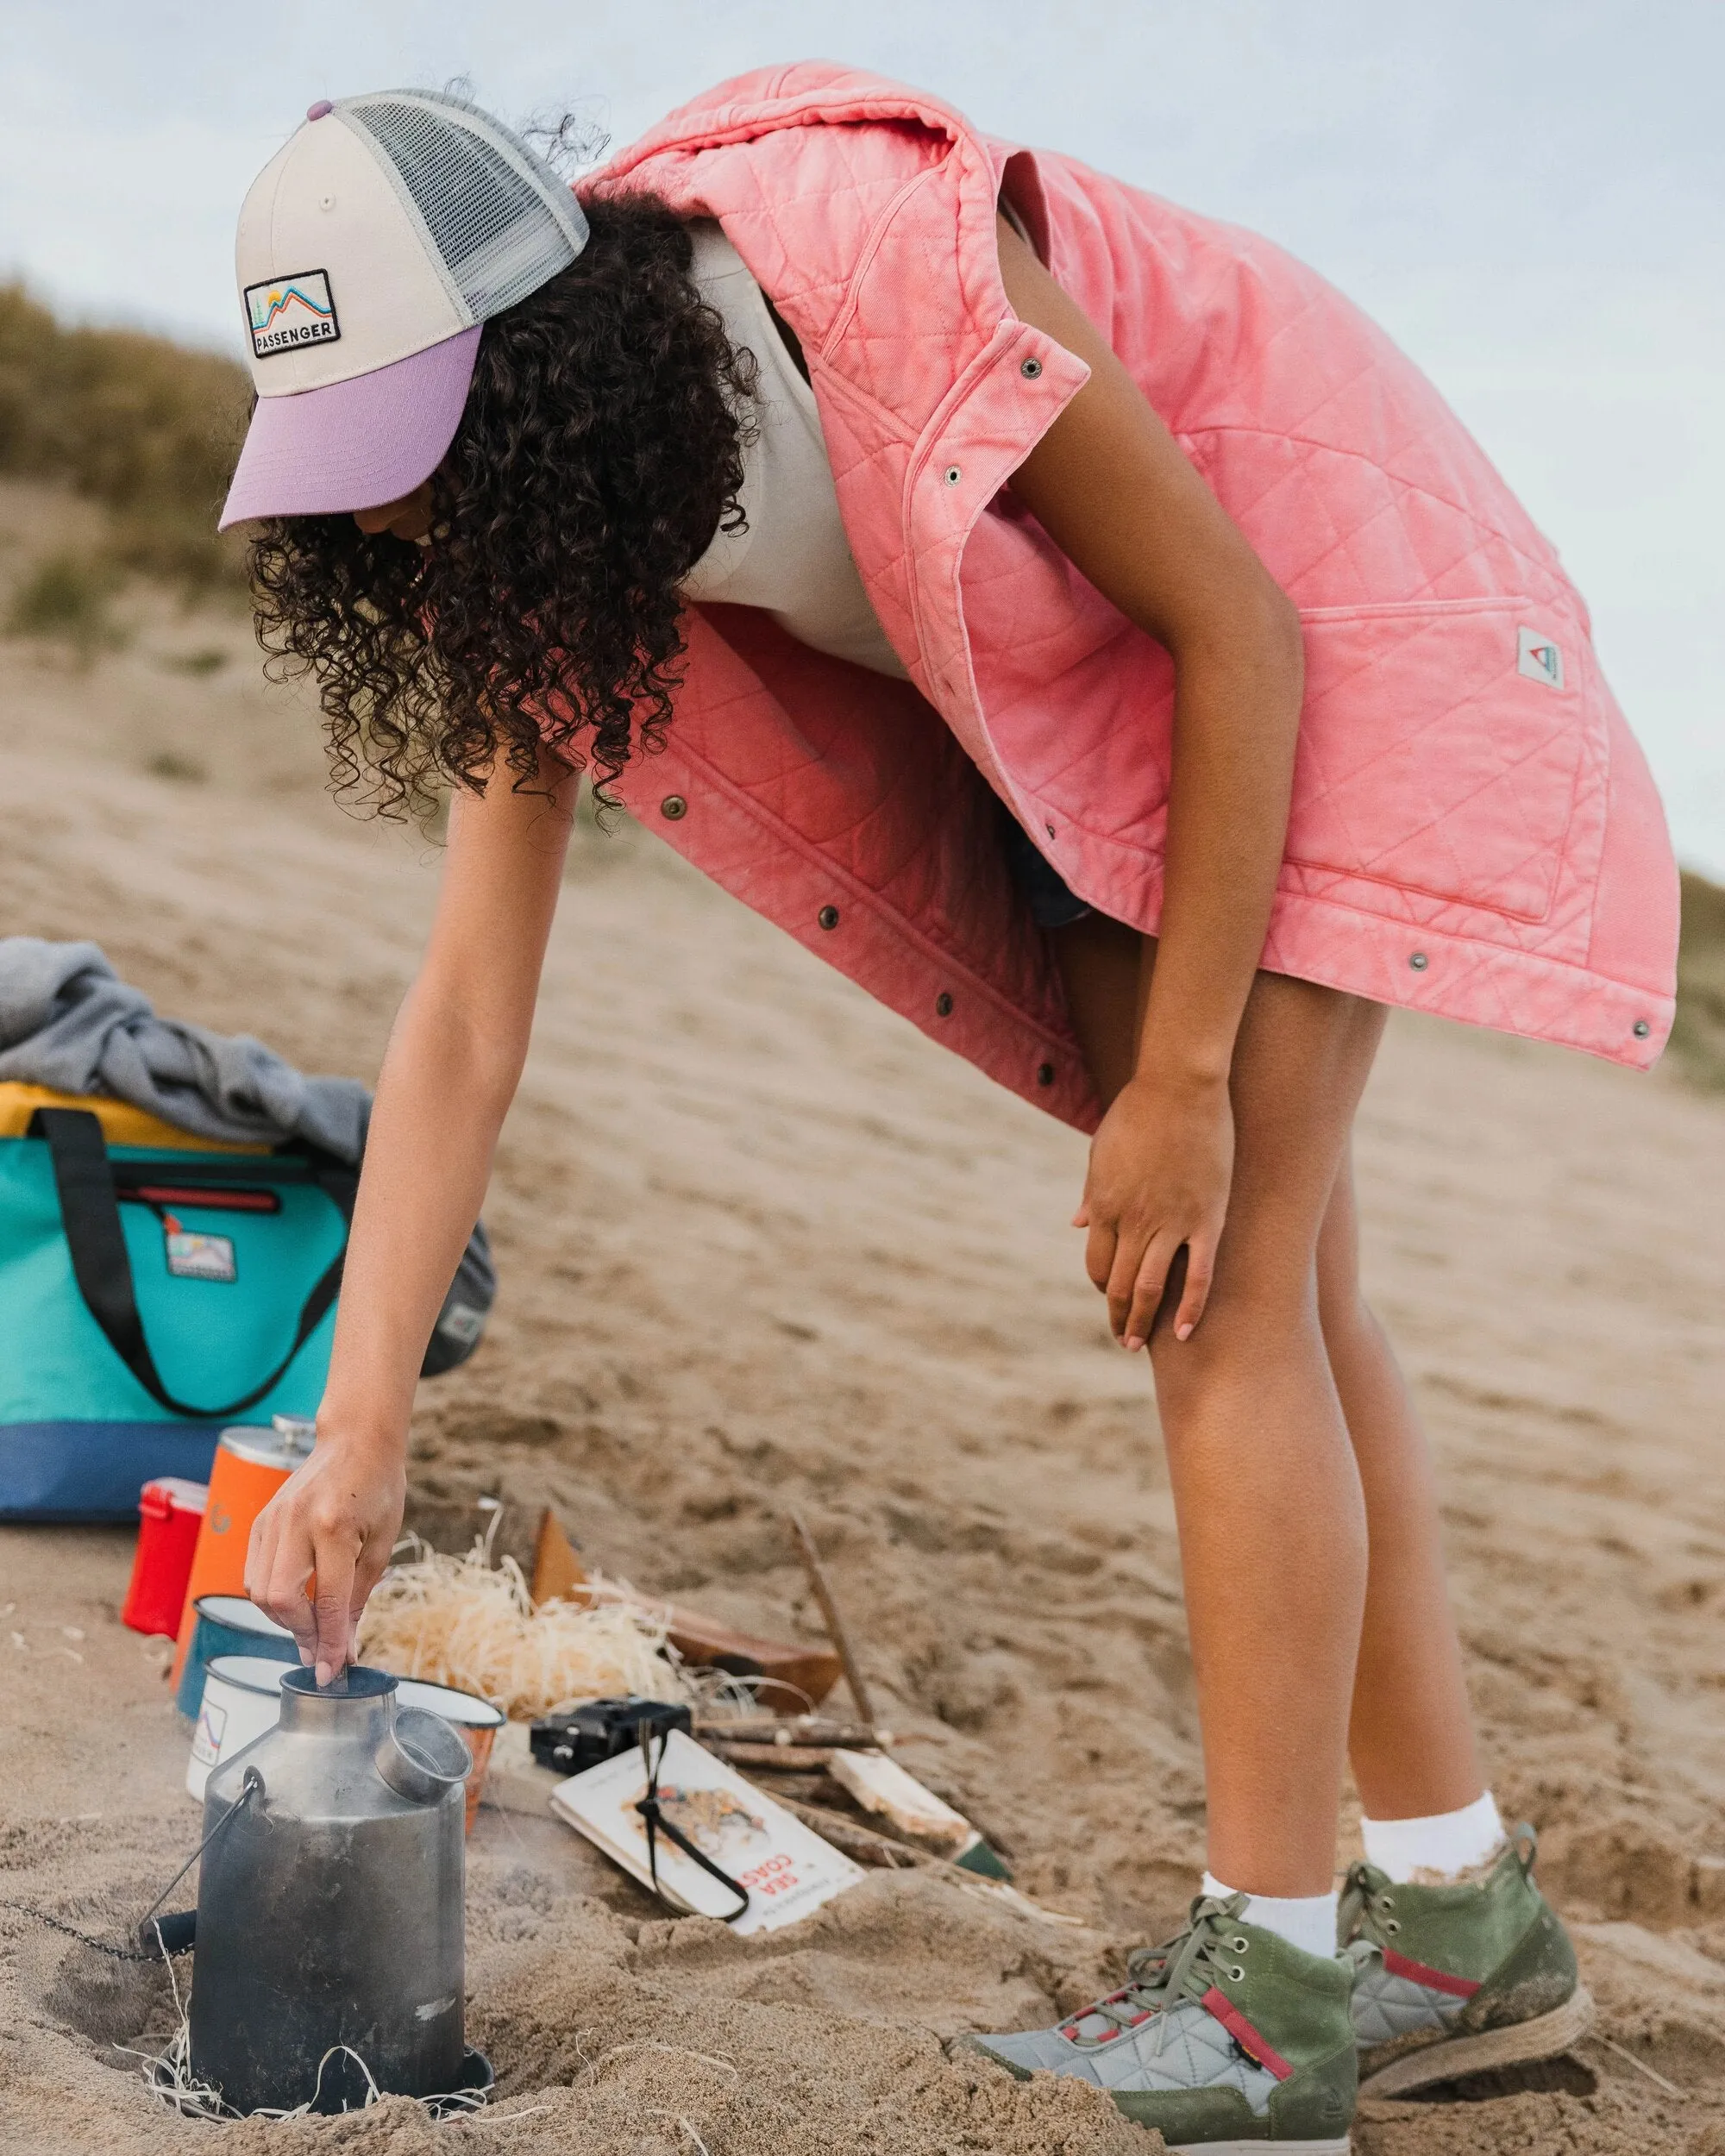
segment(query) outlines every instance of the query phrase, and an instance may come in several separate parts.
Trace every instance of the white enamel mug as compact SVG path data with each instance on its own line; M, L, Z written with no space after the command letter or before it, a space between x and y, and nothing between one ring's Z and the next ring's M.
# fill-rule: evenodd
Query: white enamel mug
M260 1657L225 1654L209 1662L185 1781L188 1794L201 1802L209 1775L218 1764L234 1756L275 1726L279 1714L281 1679L292 1664Z

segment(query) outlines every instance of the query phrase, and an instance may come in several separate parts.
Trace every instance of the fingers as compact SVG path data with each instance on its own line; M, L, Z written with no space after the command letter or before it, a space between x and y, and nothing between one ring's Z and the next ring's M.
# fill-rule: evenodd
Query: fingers
M1182 1243L1176 1231L1161 1230L1145 1244L1136 1266L1131 1265L1129 1247L1123 1243L1109 1286L1110 1317L1116 1334L1129 1351L1142 1348L1148 1341L1170 1269Z
M315 1600L309 1606L315 1621L316 1676L319 1686L326 1685L348 1664L354 1619L355 1571L359 1549L351 1539L337 1533L320 1538L317 1567Z
M1174 1324L1175 1339L1183 1342L1189 1338L1204 1313L1213 1285L1220 1233L1220 1227L1189 1238L1186 1273Z
M1085 1252L1086 1271L1093 1285L1101 1292L1106 1293L1113 1271L1118 1242L1117 1229L1112 1225L1092 1215L1087 1220L1088 1232Z
M244 1576L244 1591L259 1608L263 1608L272 1568L279 1525L273 1502L265 1507L254 1519L248 1540L248 1548Z
M305 1526L296 1516L285 1517L277 1536L262 1602L267 1614L293 1633L303 1664L310 1665L317 1657L317 1630L314 1610L304 1592L316 1563L316 1553Z
M1182 1237L1176 1230L1161 1230L1148 1237L1124 1227L1117 1232L1093 1225L1087 1249L1087 1269L1093 1282L1107 1296L1110 1330L1129 1351L1147 1345L1177 1261L1184 1251L1184 1262L1172 1327L1176 1340L1189 1340L1204 1314L1214 1282L1220 1226Z

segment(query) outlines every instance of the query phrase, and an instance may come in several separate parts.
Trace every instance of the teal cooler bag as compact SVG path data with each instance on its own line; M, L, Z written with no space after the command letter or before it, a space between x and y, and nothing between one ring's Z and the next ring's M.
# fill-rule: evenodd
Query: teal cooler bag
M143 1482L163 1475L206 1480L221 1426L240 1415L265 1423L273 1413L314 1415L324 1387L357 1171L302 1144L258 1156L107 1145L97 1115L81 1109L38 1108L24 1137L0 1139L0 1521L131 1520Z

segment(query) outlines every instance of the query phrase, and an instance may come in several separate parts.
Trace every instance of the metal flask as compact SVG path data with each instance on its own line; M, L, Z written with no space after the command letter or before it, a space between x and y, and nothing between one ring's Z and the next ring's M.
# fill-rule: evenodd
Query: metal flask
M190 2071L235 2113L310 2107L330 2113L362 2106L370 2090L424 2096L455 2091L462 2080L464 1979L464 1783L471 1759L459 1733L436 1714L398 1706L394 1676L356 1665L321 1689L310 1669L293 1668L282 1679L279 1723L210 1775L205 1795L202 1858L190 2019Z

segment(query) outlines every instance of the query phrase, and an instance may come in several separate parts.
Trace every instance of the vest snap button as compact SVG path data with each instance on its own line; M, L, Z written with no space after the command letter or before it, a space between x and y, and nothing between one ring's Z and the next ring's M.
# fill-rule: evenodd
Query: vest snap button
M950 1015L953 1008L953 998L950 993L942 991L935 999L935 1010L938 1016L944 1018Z
M1053 840L1057 837L1056 827L1051 823L1044 822L1044 830L1049 839Z
M839 922L840 915L837 908L829 904L819 910L817 918L819 927L824 930L830 931L837 927Z
M957 486L962 478L961 467L955 464L948 467L943 474L944 481L947 486Z
M1649 1036L1651 1030L1650 1023L1645 1019L1639 1019L1634 1023L1633 1032L1637 1038L1645 1038Z
M1410 968L1414 970L1422 972L1427 968L1429 962L1428 955L1422 951L1416 951L1410 955L1408 962Z
M661 805L662 815L669 821L680 820L687 814L688 805L685 797L674 793L664 798Z
M1033 379L1040 376L1044 369L1040 359L1032 356L1021 360L1020 372L1025 378Z
M1056 1075L1055 1066L1051 1062L1044 1062L1037 1068L1036 1077L1038 1085L1044 1087L1051 1086L1054 1081Z

